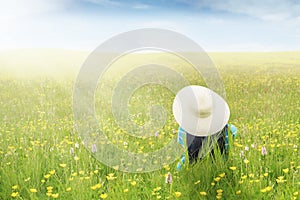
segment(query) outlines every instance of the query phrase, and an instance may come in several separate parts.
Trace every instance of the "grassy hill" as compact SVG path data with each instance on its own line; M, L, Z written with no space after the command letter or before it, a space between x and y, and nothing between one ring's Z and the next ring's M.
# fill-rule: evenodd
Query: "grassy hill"
M89 52L84 52L53 49L32 49L0 52L0 199L178 199L296 199L300 190L300 140L300 108L299 104L300 94L300 52L236 53L208 53L219 70L226 92L226 98L231 111L230 122L238 127L238 135L234 142L230 136L229 160L225 160L217 153L214 162L209 156L193 165L185 164L180 172L176 170L178 157L174 163L165 153L155 157L147 157L146 153L157 151L176 139L178 126L173 117L171 108L175 94L170 91L169 87L180 82L172 76L166 76L170 82L158 82L162 84L143 84L133 91L126 105L128 109L128 125L134 124L141 128L157 113L164 118L162 126L154 130L150 130L150 136L137 138L131 135L133 129L122 127L112 112L112 97L118 90L114 87L137 66L149 62L160 63L175 70L177 74L183 76L192 84L206 85L200 74L186 62L173 55L159 54L136 54L123 57L113 63L100 80L95 95L95 113L101 129L110 141L106 143L112 145L121 150L133 152L143 157L142 162L146 163L151 160L162 168L148 173L139 173L141 169L137 169L136 173L127 173L117 170L132 164L130 160L123 160L122 165L108 166L102 162L99 156L106 152L101 146L105 144L104 140L94 139L92 144L83 144L84 138L79 138L73 113L73 90L76 77ZM124 94L128 86L142 80L131 75L128 85L124 84ZM165 184L165 176L169 171L174 179L172 184ZM140 77L147 77L146 83L152 80L147 73ZM99 132L95 132L88 136L97 138ZM267 154L262 155L262 148L266 148ZM151 108L163 108L155 111L151 113ZM116 98L117 103L122 103L123 99ZM98 148L91 150L94 143Z

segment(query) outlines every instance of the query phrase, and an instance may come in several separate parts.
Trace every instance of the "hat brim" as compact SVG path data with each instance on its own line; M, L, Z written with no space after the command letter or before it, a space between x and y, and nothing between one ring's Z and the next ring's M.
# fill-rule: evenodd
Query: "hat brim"
M203 86L192 85L182 88L177 94L174 100L173 105L173 114L178 124L187 132L192 135L199 136L207 136L215 134L222 130L228 122L230 115L230 110L228 105L224 99L213 91ZM212 104L212 108L211 115L205 118L201 118L197 113L197 104L198 106L197 97L203 93L203 91L208 92L211 96Z

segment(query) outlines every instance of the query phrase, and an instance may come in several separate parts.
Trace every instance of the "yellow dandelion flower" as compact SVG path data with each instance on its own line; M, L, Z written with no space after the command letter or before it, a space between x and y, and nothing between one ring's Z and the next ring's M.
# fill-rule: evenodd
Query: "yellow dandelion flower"
M218 189L217 192L218 194L223 192L223 190L222 189Z
M104 199L108 197L109 196L105 193L102 193L100 196L101 199Z
M221 178L219 177L218 177L214 178L215 183L216 182L219 182Z
M241 194L241 190L237 190L239 191L236 191L236 195L237 195Z
M98 170L94 170L94 174L98 174L99 170L97 169Z
M48 192L50 189L52 192L53 187L51 186L49 186L46 188Z
M296 196L298 195L298 192L294 192L293 195Z
M66 188L66 192L67 192L71 191L71 187L67 187L69 188Z
M122 191L125 193L126 193L130 190L127 188Z
M118 177L114 177L114 173L111 173L107 175L106 178L108 180L113 180L117 178Z
M283 176L279 176L276 180L277 183L282 183L286 181L287 180L282 179L285 178Z
M232 166L228 168L233 171L237 169L236 168L235 166Z
M169 165L165 165L163 166L168 172L170 169Z
M267 186L265 189L267 190L265 191L269 191L268 192L272 190L272 187L271 186Z
M47 182L43 179L40 181L43 183Z
M55 174L55 170L51 170L50 172L49 170L49 174L54 175Z
M206 196L208 194L204 191L201 191L200 194L202 196Z
M161 199L161 196L159 195L158 194L157 199Z
M91 187L92 190L94 190L98 189L102 187L102 184L99 183Z
M18 185L15 185L11 187L13 188L11 189L16 190L18 187Z
M249 160L245 159L244 158L244 163L247 164L249 163Z
M266 188L265 188L260 191L263 193L267 192Z
M17 192L13 192L12 194L11 192L11 197L16 197L20 194Z
M181 192L175 192L175 196L178 197L180 197L181 196Z
M215 186L215 183L213 182L212 181L211 186Z
M73 177L77 176L77 173L75 172L70 175Z
M247 175L245 175L240 178L243 180L247 178Z
M63 163L58 165L61 166L59 167L65 168L66 166L67 165Z
M82 170L80 170L79 173L81 175L83 175L85 172Z
M251 172L249 175L250 178L253 178L254 176L253 172L252 174Z
M217 199L221 199L223 197L221 195L217 195L216 197Z
M137 185L136 184L136 181L132 181L131 184L133 186Z
M268 173L264 173L263 176L267 177L268 175Z
M80 158L77 156L75 156L74 159L76 161L78 161Z
M54 198L58 198L59 196L59 194L57 192L56 194L52 194L51 197Z
M220 177L223 178L225 177L225 173L223 173L219 174Z
M46 194L49 198L52 194L51 192L47 192Z
M38 191L34 188L31 188L30 191L32 193L36 193Z
M285 173L288 173L289 172L289 168L288 168L281 170Z
M45 176L44 174L44 178L49 179L51 175L50 174L46 174Z

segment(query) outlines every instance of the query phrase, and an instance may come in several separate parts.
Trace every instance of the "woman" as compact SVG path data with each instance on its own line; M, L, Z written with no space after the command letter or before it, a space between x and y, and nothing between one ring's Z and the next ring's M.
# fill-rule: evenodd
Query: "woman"
M198 159L198 157L202 158L209 153L213 155L213 148L216 143L218 144L222 154L226 153L225 151L228 146L228 123L230 112L228 105L223 98L213 91L205 87L193 85L184 88L179 91L176 96L173 103L173 114L177 122L180 126L178 136L178 142L182 145L187 147L188 152L189 162L192 163ZM184 163L185 158L180 160Z

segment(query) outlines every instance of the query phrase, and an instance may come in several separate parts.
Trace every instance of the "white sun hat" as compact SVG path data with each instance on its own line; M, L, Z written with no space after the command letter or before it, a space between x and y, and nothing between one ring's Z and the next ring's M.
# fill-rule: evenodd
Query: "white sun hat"
M229 106L223 98L213 91L205 87L196 85L193 85L182 88L177 94L174 100L173 105L173 114L178 124L187 132L192 135L199 136L208 136L217 133L223 129L227 123L229 119L230 113Z

